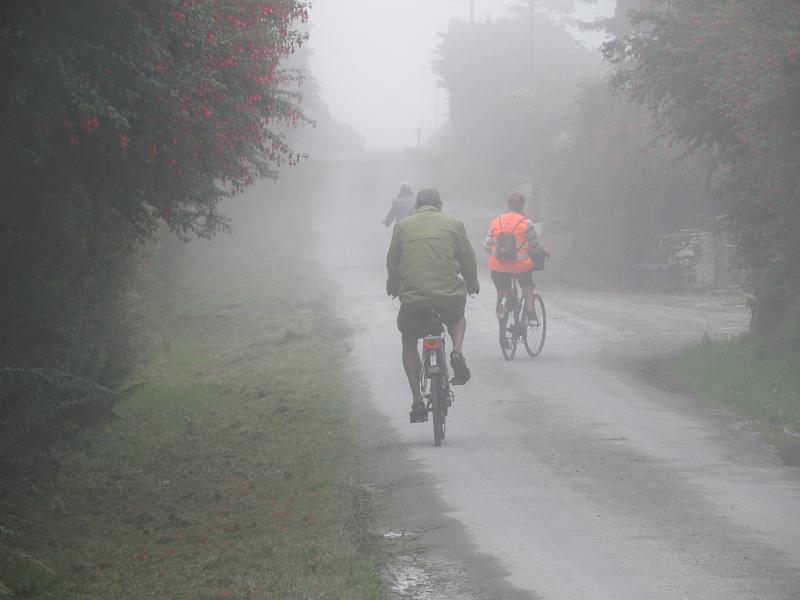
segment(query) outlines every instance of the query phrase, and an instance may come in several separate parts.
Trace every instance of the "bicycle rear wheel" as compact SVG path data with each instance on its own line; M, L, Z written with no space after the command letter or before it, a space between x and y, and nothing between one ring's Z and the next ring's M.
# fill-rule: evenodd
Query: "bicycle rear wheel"
M539 355L544 345L546 334L546 310L542 299L539 294L534 294L534 306L533 315L527 319L524 336L524 343L526 350L530 356L534 357Z
M519 310L510 310L506 307L506 318L499 320L500 334L500 345L503 356L508 361L513 360L515 355L519 339L517 318Z
M445 398L445 394L443 378L441 374L434 376L431 380L431 410L433 418L434 440L436 446L440 446L442 440L445 436L445 429L446 417L445 413L447 398Z

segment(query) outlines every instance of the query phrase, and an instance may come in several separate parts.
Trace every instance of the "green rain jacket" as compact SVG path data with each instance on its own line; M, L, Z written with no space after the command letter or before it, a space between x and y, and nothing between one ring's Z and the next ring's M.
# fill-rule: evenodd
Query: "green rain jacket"
M422 206L415 214L400 221L395 225L387 257L387 293L392 296L399 295L401 303L414 303L440 299L458 298L477 289L477 267L474 251L467 237L464 226L461 222L444 214L433 206Z

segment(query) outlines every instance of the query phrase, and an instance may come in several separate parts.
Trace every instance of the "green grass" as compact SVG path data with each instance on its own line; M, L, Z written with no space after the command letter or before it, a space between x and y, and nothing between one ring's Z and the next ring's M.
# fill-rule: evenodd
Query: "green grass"
M366 535L366 515L357 482L357 451L351 430L346 380L339 374L347 332L316 299L324 287L310 259L283 261L278 253L266 261L251 248L243 254L236 245L199 246L164 259L179 276L167 275L176 286L169 302L152 301L147 319L152 348L140 378L146 382L117 408L118 418L88 435L82 450L66 454L56 481L27 498L31 501L0 520L9 530L0 536L0 582L20 597L42 599L107 599L180 598L370 599L386 597ZM303 206L277 208L282 223L304 213Z
M705 397L733 406L751 415L767 422L800 430L800 354L796 353L775 354L763 351L761 343L748 336L728 341L705 340L681 353L675 363L674 372L680 380Z

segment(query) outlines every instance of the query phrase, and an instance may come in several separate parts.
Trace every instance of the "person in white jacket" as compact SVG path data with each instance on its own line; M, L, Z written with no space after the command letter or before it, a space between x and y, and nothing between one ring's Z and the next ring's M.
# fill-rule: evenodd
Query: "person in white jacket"
M401 182L399 193L393 201L389 211L383 221L384 225L388 227L404 218L414 214L416 207L416 196L409 182Z

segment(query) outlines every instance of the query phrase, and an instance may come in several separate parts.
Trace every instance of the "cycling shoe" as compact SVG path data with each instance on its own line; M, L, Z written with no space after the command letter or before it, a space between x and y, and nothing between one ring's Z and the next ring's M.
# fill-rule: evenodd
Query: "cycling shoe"
M471 375L463 356L460 352L453 351L450 355L450 363L453 370L453 379L460 383L465 383L469 380Z
M420 402L412 405L412 409L409 413L411 423L427 422L428 418L428 412L425 404Z

